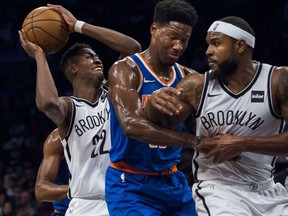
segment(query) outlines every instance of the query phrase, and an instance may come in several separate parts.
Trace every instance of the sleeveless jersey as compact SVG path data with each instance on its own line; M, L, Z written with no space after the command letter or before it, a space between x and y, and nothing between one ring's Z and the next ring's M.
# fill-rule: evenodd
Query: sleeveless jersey
M206 72L206 79L199 108L196 114L197 128L197 136L211 137L220 133L226 133L241 136L267 136L277 134L283 131L285 124L283 118L275 113L273 106L271 88L271 79L274 67L270 65L264 64L257 62L257 69L253 78L247 87L240 92L236 94L230 91L220 79L213 79L211 72ZM246 182L252 181L256 182L265 181L271 178L275 163L276 158L272 156L247 152L240 153L241 158L238 162L229 161L219 164L215 164L210 160L205 159L201 153L195 152L193 160L193 168L195 176L198 180L223 179L237 180Z
M63 158L60 165L57 176L56 175L55 183L61 185L65 185L69 184L70 173L66 162L65 158ZM54 210L56 210L60 212L65 213L68 207L70 200L68 198L58 201L52 202Z
M110 163L109 156L109 150L111 145L110 134L110 108L107 96L108 96L108 91L103 86L101 97L94 103L90 103L89 101L79 98L71 97L72 105L72 110L71 123L66 138L62 142L64 149L64 153L71 175L69 182L69 188L68 197L71 198L104 199L105 180L106 170Z
M144 171L157 172L164 170L179 162L180 160L181 147L175 147L161 146L150 144L149 145L140 141L128 137L123 134L122 129L118 122L117 117L112 104L111 105L111 143L110 158L112 163L123 162L130 166ZM142 107L145 107L148 98L154 91L164 86L170 86L175 87L183 77L184 73L178 64L174 64L172 72L172 78L167 82L161 79L147 64L141 55L138 52L137 54L127 57L130 61L134 61L138 65L140 77L140 80L138 90L139 96L142 102ZM182 126L177 129L182 130Z

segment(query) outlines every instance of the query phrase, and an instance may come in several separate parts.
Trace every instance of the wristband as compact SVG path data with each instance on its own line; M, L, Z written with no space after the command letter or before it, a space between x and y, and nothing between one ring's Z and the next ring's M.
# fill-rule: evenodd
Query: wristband
M74 31L82 34L82 27L85 23L85 22L77 20L74 26Z

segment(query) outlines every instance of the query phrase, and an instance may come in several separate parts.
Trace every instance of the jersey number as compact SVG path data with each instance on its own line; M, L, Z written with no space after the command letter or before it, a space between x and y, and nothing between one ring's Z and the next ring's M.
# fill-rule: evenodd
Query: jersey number
M93 146L101 145L100 146L99 153L100 155L109 153L109 150L104 150L106 138L106 131L104 128L100 134L99 136L98 134L93 137L92 142ZM96 152L96 148L92 151L91 156L91 158L96 158L94 157L98 156L98 152Z

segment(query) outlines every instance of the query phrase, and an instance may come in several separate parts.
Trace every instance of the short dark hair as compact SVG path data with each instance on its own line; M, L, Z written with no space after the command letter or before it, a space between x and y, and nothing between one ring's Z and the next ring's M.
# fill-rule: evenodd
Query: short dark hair
M163 0L159 2L158 2L156 6L155 7L153 21L154 22L160 25L165 25L172 21L180 22L181 23L194 27L198 19L198 15L196 9L188 2L184 0Z
M225 17L219 20L220 21L228 23L238 27L254 36L255 38L255 33L253 29L247 21L239 17L233 16L228 16L226 17Z
M63 55L60 62L60 68L63 73L66 74L66 68L68 64L68 62L71 58L75 56L80 55L81 50L85 48L89 48L92 49L91 46L85 43L76 43L70 47Z

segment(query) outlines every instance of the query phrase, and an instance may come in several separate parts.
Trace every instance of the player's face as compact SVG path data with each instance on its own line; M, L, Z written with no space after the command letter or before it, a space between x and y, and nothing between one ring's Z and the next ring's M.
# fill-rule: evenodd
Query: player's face
M81 74L83 74L83 76L90 77L96 76L97 77L103 77L103 65L99 57L93 50L88 48L84 48L81 52L81 53L78 60L78 64L77 66Z
M153 54L158 57L161 63L168 66L171 66L177 62L182 55L186 49L192 32L192 27L178 22L170 22L169 24L164 26L159 26L153 23L152 32L152 42L154 47L153 49L156 53Z
M220 33L215 32L211 33L210 31L207 35L206 40L208 47L206 51L206 55L208 56L208 61L210 69L216 72L219 77L224 77L232 74L236 71L238 66L233 49L235 41L235 40L225 35Z

